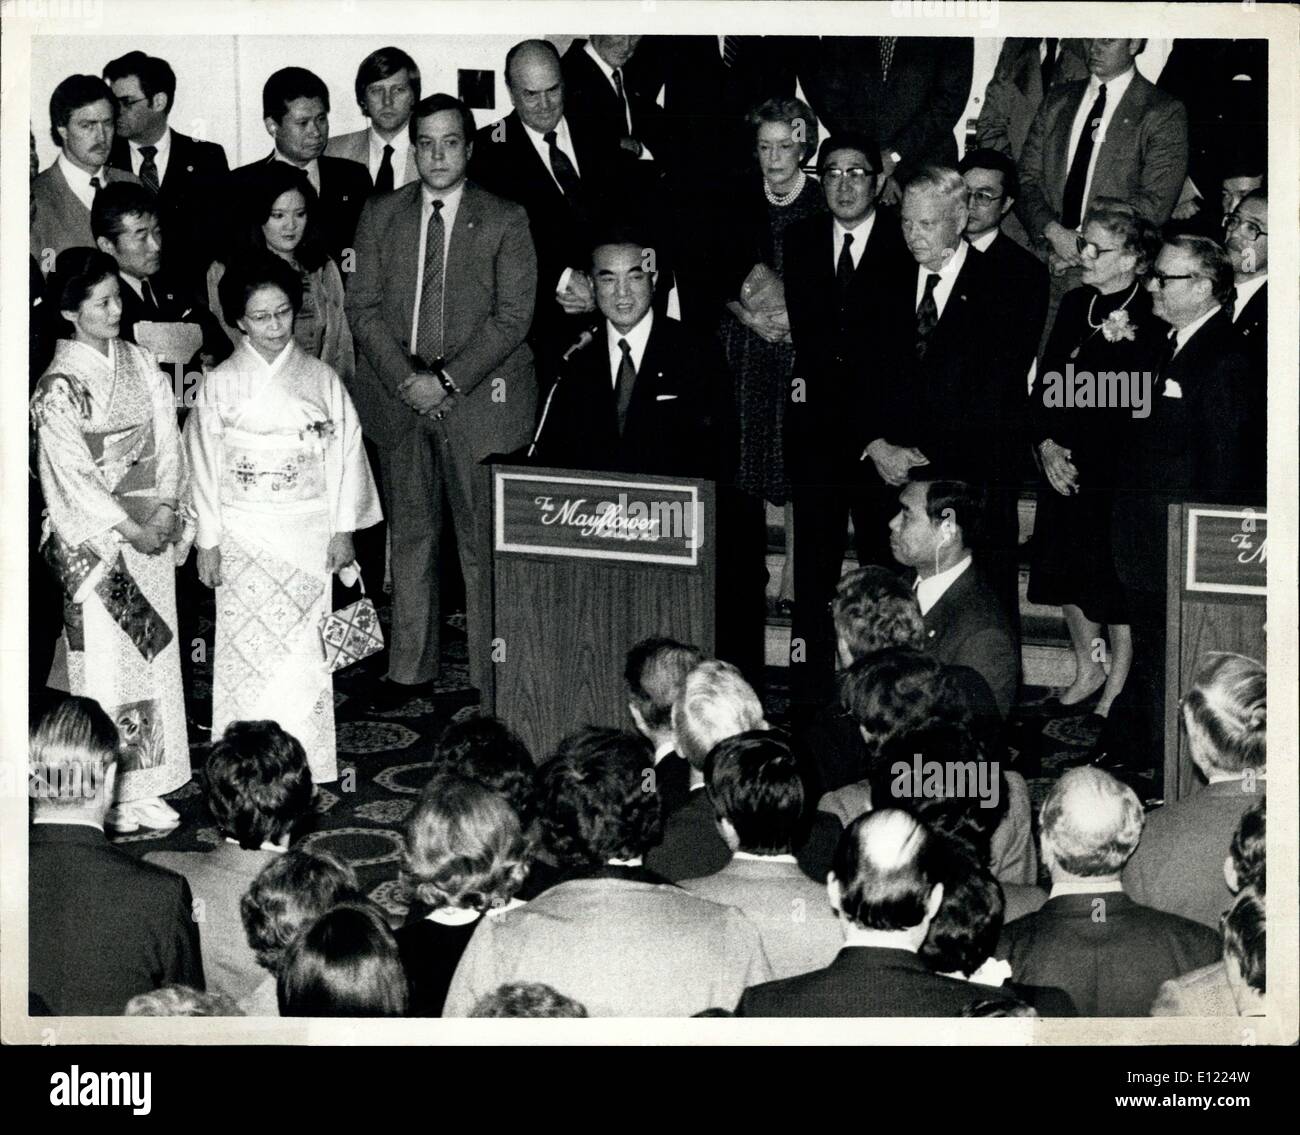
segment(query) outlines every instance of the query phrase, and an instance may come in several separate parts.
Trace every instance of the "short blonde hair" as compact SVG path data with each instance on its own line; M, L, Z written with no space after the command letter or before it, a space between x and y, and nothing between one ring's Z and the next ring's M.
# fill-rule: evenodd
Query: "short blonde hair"
M709 751L720 741L743 732L768 728L761 703L753 689L734 665L711 658L699 664L687 676L673 709L673 725L678 751L697 771L702 771Z
M1239 773L1248 768L1263 770L1266 766L1266 740L1267 706L1265 666L1255 660L1236 653L1210 653L1198 669L1191 688L1183 700L1182 707L1193 760L1203 772Z
M1142 805L1133 789L1100 768L1086 766L1068 770L1055 785L1044 802L1040 815L1043 847L1062 869L1075 876L1096 877L1118 874L1138 845L1145 819Z

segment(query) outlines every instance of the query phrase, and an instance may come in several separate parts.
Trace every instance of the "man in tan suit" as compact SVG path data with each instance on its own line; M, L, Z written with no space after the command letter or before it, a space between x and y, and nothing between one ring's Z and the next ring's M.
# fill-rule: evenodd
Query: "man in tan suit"
M367 128L333 138L326 144L326 155L355 161L367 167L376 192L389 192L418 180L415 150L409 139L409 120L413 108L421 99L421 82L419 68L407 53L396 47L379 48L366 57L359 66L355 81L356 102L369 123Z
M466 587L471 684L485 688L489 628L481 625L478 606L482 583L479 549L490 506L480 491L478 463L489 454L516 450L527 441L534 422L536 391L533 356L525 341L532 317L536 285L536 259L526 211L465 180L475 130L471 111L455 97L439 93L422 100L411 115L409 131L421 179L393 193L373 196L365 205L356 234L356 269L345 303L358 351L356 380L352 392L365 431L379 450L391 545L393 612L388 675L375 693L375 704L392 707L430 689L438 670L441 620L437 578L438 548L444 490L450 505Z

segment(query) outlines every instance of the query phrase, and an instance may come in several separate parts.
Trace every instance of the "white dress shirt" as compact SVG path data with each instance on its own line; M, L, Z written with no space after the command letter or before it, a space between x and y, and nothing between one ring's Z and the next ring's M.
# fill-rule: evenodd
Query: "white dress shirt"
M1086 205L1099 155L1110 120L1136 74L1136 69L1132 65L1126 72L1106 82L1106 102L1095 137L1081 201ZM1095 76L1091 76L1072 126L1066 166L1067 175L1078 148L1089 113L1100 91L1101 82Z
M609 66L594 48L589 40L584 47L584 52L595 63L607 80L612 90L617 96L618 89L614 81L615 69ZM634 136L634 132L631 115L630 106L627 96L627 76L625 70L619 69L624 90L623 101L626 134L630 137ZM642 149L638 160L652 160L653 156L642 141Z
M1195 320L1184 327L1176 330L1174 335L1175 343L1173 358L1178 355L1191 337L1207 322L1221 310L1221 306L1217 304Z
M172 135L171 128L167 127L160 138L153 144L156 148L154 161L157 171L159 185L161 185L165 177L170 155ZM141 176L140 172L144 159L141 153L141 145L134 141L128 141L131 170L137 177Z
M994 228L976 238L967 241L981 253L987 252L992 243L996 240L1000 233L1000 228Z
M848 229L836 218L833 223L833 246L832 269L837 272L845 235L852 232L853 240L850 246L850 255L855 271L859 264L873 229L877 214L874 209L855 229Z
M321 191L321 185L318 159L313 159L305 167L291 160L280 153L277 148L274 152L274 159L301 170L306 174L309 181L315 191L319 195Z
M1267 273L1263 273L1251 279L1235 285L1236 293L1233 315L1233 323L1237 321L1245 307L1254 295L1267 281Z
M929 612L952 585L972 565L972 558L968 553L966 557L948 569L927 578L918 578L915 585L915 590L919 608L923 616Z
M960 240L954 253L938 271L939 281L935 286L933 295L938 317L942 318L946 303L967 255L968 243L963 239ZM918 265L918 272L914 307L919 309L925 290L927 277L932 271Z
M1049 899L1060 895L1122 893L1124 888L1120 880L1099 881L1095 882L1082 880L1080 881L1063 881L1053 883L1049 895Z
M421 200L420 233L417 254L416 284L410 344L413 352L418 339L424 268L426 253L429 220L432 213L435 198L442 200L443 241L444 305L445 309L445 272L451 236L459 206L463 197L464 180L450 192L435 194L426 186L422 188Z
M563 192L563 188L555 177L550 161L549 147L542 133L523 123L520 119L526 134L540 158L545 169L551 176L557 187ZM566 119L562 117L555 128L557 148L568 157L579 177L582 175L571 138Z
M659 744L655 749L653 760L656 767L666 756L675 751L675 742L672 738Z
M606 319L607 351L610 362L611 383L616 389L618 372L623 356L622 351L618 344L620 339L626 339L630 349L631 359L639 377L641 369L641 365L653 324L654 312L651 308L639 323L623 335Z
M410 140L409 132L404 126L392 139L386 140L376 132L372 125L368 131L368 167L373 184L377 179L379 170L382 163L384 146L391 146L393 151L391 159L394 189L399 188L416 179L416 174L408 175Z
M97 177L101 188L108 184L106 173L107 167L102 165L94 174L88 173L78 167L61 151L57 161L70 189L87 210L91 209L94 200L95 190L90 183L92 176Z

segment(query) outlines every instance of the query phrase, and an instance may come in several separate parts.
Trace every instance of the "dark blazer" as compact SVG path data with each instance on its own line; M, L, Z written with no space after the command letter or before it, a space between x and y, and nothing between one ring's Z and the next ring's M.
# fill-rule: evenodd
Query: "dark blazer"
M1169 218L1183 186L1188 160L1187 116L1183 104L1136 73L1111 118L1095 164L1083 215L1098 196L1111 196L1126 200L1157 225L1163 225ZM1039 241L1048 222L1060 219L1066 178L1070 162L1069 144L1074 118L1088 89L1087 77L1049 90L1033 120L1019 162L1022 195L1015 208L1033 240Z
M53 269L58 253L73 247L96 247L90 225L90 211L73 192L57 161L32 179L30 191L34 209L29 229L30 253L46 276ZM109 166L104 170L107 182L127 181L138 184L138 178Z
M690 772L689 763L674 750L662 757L654 767L656 776L656 790L660 798L663 815L667 816L688 801L690 796L689 786Z
M976 147L993 149L1015 158L1019 158L1033 118L1044 97L1040 56L1041 38L1008 37L1002 44L993 77L988 83L976 128ZM1085 42L1079 39L1061 39L1050 87L1088 77Z
M957 165L957 151L954 129L970 95L973 70L972 40L960 38L898 37L887 78L882 82L879 37L827 36L805 38L797 75L814 111L830 132L860 131L876 141L882 150L899 152L902 159L896 175L901 181L922 164Z
M322 154L317 160L320 178L320 217L327 249L337 264L352 263L351 257L345 261L343 252L353 247L354 236L362 208L373 189L367 166L350 160ZM242 194L254 171L276 159L273 151L268 157L235 169L231 174L228 183L232 197Z
M736 1016L767 1017L956 1017L969 1005L988 1000L1014 1003L1014 997L1003 990L938 975L929 970L916 954L899 949L845 945L829 966L811 973L746 988L735 1011Z
M158 197L167 260L174 270L180 272L190 286L195 286L210 262L219 252L213 217L221 212L220 191L229 174L227 156L221 144L195 139L172 129L170 154ZM132 173L130 146L126 139L119 136L114 139L108 165Z
M479 919L462 925L449 925L424 919L406 924L394 933L404 971L408 980L410 997L408 1015L416 1017L440 1017L450 983L463 953L478 925Z
M1004 232L1000 232L981 254L994 280L1006 310L1017 313L1010 325L1003 324L1002 331L1019 339L1014 348L1009 348L1013 357L1025 359L1025 372L1022 376L1022 387L1026 385L1029 365L1037 353L1048 310L1049 278L1045 264Z
M1019 684L1019 652L1001 603L981 573L977 563L972 563L951 585L923 617L926 634L926 650L946 665L969 667L983 678L992 692L1000 714L1005 720L1015 699Z
M1267 370L1268 284L1262 284L1247 302L1234 323L1243 347L1251 358L1260 383L1265 382Z
M611 83L585 50L587 39L579 37L574 39L562 57L562 70L564 85L565 114L571 125L575 122L581 123L586 133L611 154L617 154L620 161L635 162L640 160L630 152L619 149L620 138L628 135L627 117ZM657 164L664 156L666 134L661 109L652 97L647 98L639 88L637 73L624 66L622 73L624 88L632 123L631 136L649 148Z
M606 323L590 344L571 358L552 394L535 456L544 465L667 475L720 477L733 466L734 428L730 393L723 385L725 364L715 340L696 336L677 321L655 314L628 410L623 434L619 436L614 381L606 336L618 336Z
M1189 920L1141 906L1121 892L1072 894L1049 899L1042 908L1004 926L996 955L1010 961L1016 982L1060 988L1071 996L1081 1016L1105 1017L1146 1016L1163 982L1216 960L1222 952L1218 934Z
M129 283L124 281L121 287L122 311L119 338L136 343L134 332L137 323L143 321L193 323L199 327L203 336L199 354L211 355L215 363L221 363L233 353L233 347L221 324L205 304L192 297L184 283L168 270L161 270L148 280L158 309L150 313L144 300ZM197 365L197 357L188 361L190 366Z
M1266 480L1268 340L1268 286L1265 282L1245 305L1233 326L1238 335L1240 344L1250 364L1251 372L1247 412L1248 420L1246 439L1249 483L1265 486Z
M129 998L174 983L205 989L197 921L192 916L193 900L188 883L181 875L139 860L113 847L98 829L72 824L33 824L29 830L29 989L53 1015L121 1015Z
M537 265L524 209L466 181L450 239L445 272L444 345L446 369L463 395L446 421L448 432L463 435L477 453L510 452L526 438L534 420L536 393L532 352L524 341L533 310ZM416 182L366 201L356 233L356 272L348 289L345 308L357 349L357 373L352 393L365 433L382 447L392 444L419 425L418 416L399 400L396 391L412 373L412 325L415 291L422 267L418 262L423 183ZM505 399L493 393L499 388L509 392Z

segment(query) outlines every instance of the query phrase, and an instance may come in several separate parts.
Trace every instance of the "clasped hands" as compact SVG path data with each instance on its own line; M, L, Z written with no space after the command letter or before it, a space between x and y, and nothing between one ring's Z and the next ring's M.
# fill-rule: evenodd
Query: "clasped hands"
M327 546L325 567L328 573L332 575L353 562L356 556L351 532L337 532L332 534ZM209 548L197 548L197 570L201 582L210 589L222 586L223 582L221 569L222 561L220 545Z
M878 474L886 483L894 487L905 485L909 481L910 470L914 467L928 465L930 461L918 448L897 446L878 438L865 448L859 460L871 459Z
M126 541L137 551L146 555L158 555L181 537L182 523L177 508L161 501L143 524L135 524L124 530L118 527Z
M426 371L416 371L398 388L398 394L404 403L415 412L423 416L434 416L440 418L450 411L452 404L448 393L433 373Z

